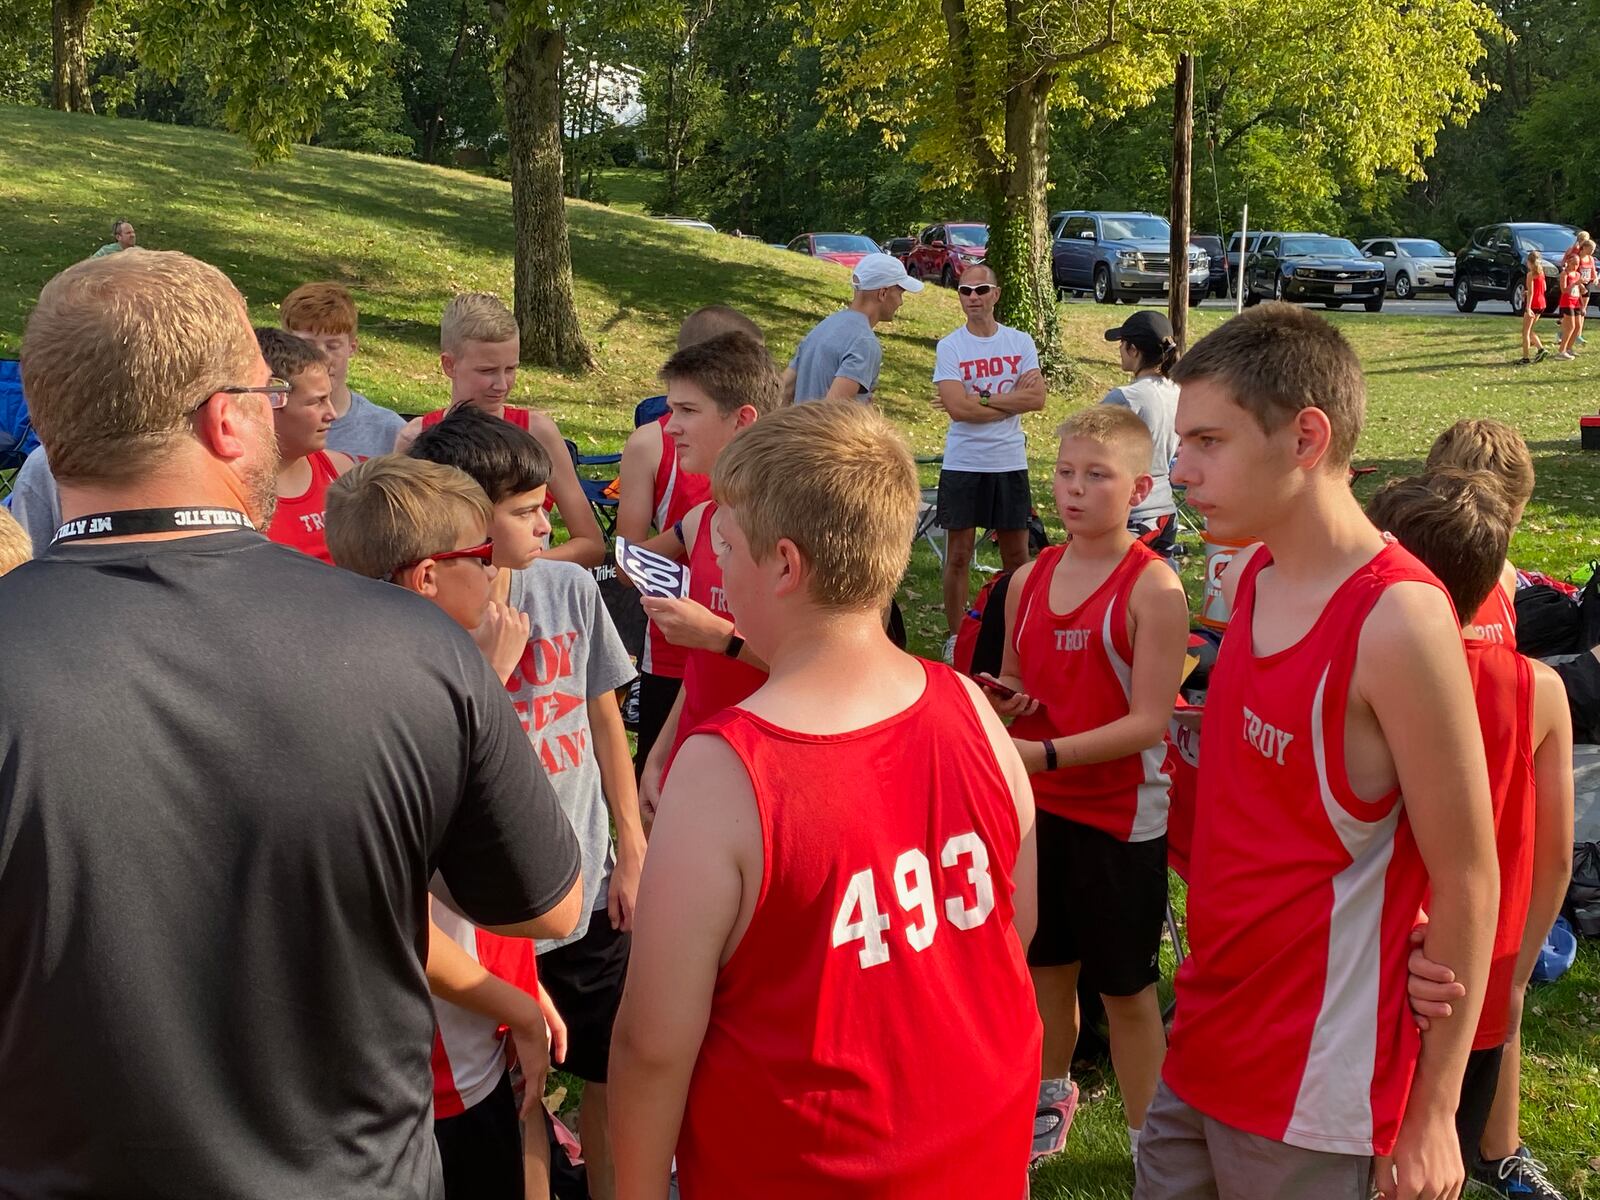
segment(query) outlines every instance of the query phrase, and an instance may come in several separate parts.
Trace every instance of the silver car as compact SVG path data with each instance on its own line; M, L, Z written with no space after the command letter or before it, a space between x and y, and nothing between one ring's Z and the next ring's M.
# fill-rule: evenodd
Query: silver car
M1363 255L1384 263L1388 286L1397 300L1407 300L1420 291L1433 290L1449 293L1453 287L1456 259L1435 240L1416 238L1382 238L1368 241L1361 246Z

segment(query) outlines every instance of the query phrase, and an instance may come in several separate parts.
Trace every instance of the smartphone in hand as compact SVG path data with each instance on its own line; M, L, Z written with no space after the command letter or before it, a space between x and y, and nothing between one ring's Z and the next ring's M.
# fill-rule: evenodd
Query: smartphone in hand
M1010 700L1017 694L1015 690L1006 685L992 675L986 672L975 674L972 678L983 689L995 695L1001 700Z

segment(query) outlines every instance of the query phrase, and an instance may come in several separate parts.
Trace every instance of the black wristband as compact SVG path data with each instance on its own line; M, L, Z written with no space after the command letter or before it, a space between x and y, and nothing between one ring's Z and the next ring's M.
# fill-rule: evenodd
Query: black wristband
M1053 740L1046 739L1041 742L1045 757L1045 770L1050 771L1058 770L1058 755Z
M731 634L727 645L723 651L724 655L732 659L738 659L741 651L745 643L743 638L735 632Z

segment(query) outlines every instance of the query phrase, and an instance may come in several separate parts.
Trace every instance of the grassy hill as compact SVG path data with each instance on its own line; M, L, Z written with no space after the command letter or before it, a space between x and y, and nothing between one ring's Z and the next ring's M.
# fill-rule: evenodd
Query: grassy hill
M114 217L133 220L143 247L184 250L223 267L241 288L258 323L275 323L278 300L301 281L331 277L353 288L363 315L352 383L374 399L410 413L438 406L447 395L437 364L437 318L448 297L461 290L488 289L510 298L512 229L507 185L484 177L390 159L304 148L290 162L254 170L239 140L220 133L0 106L0 354L16 354L28 310L46 279L107 241ZM547 407L581 448L619 449L637 400L658 390L653 378L685 313L708 302L735 304L762 325L775 352L785 358L812 323L849 300L845 270L753 243L679 229L637 215L652 180L608 171L601 182L619 206L569 205L578 308L601 367L589 376L527 369L518 385L521 401ZM1536 453L1540 488L1512 550L1516 562L1567 577L1594 557L1600 504L1600 457L1577 450L1577 415L1595 409L1600 371L1587 359L1518 369L1515 324L1503 315L1448 318L1333 313L1364 359L1370 385L1370 417L1358 458L1380 469L1361 489L1417 466L1436 432L1460 416L1497 416L1521 427ZM1600 1112L1600 1036L1595 1025L1600 956L1588 947L1572 974L1531 1000L1524 1130L1570 1196L1600 1196L1600 1159L1589 1160ZM928 407L934 341L962 321L953 293L931 289L908 299L898 320L880 332L886 350L880 401L921 453L940 449L945 425ZM1091 1073L1069 1153L1040 1172L1033 1194L1063 1200L1128 1196L1131 1182L1114 1081ZM1050 431L1063 414L1122 381L1102 332L1130 310L1071 303L1061 310L1075 382L1027 420L1038 504L1049 520ZM936 563L920 547L900 599L917 645L931 651L943 636ZM1214 304L1195 313L1197 331L1209 330L1232 311Z

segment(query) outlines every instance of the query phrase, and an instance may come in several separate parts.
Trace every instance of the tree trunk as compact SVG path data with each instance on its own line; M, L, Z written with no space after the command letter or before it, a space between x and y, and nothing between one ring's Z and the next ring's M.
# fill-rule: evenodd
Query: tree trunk
M1190 235L1193 118L1193 56L1185 52L1179 56L1175 76L1170 215L1169 316L1179 350L1186 348L1189 279L1188 270L1188 247Z
M1051 244L1047 214L1049 95L1055 78L1044 72L1013 86L1005 95L1005 163L991 192L991 225L987 261L994 264L1003 284L997 315L1005 323L1029 333L1035 339L1046 374L1061 382L1069 366L1059 349L1059 323L1051 267Z
M574 304L570 248L564 199L559 76L565 40L560 30L525 29L509 52L505 77L505 115L509 137L512 201L515 236L514 269L514 310L521 334L521 359L534 365L567 369L593 368L593 355L583 338ZM504 6L494 5L502 27L506 27Z
M667 101L664 125L665 134L666 198L666 210L669 215L677 212L678 168L676 129L677 113L677 91L676 50L668 58L667 73Z
M468 14L467 5L463 0L458 17L458 30L452 55L448 63L441 89L425 129L422 156L424 162L434 162L439 132L444 123L446 108L456 72L463 54L467 30Z
M88 21L95 0L52 0L53 70L52 103L56 110L90 113L94 111L90 90L85 43L87 37Z

